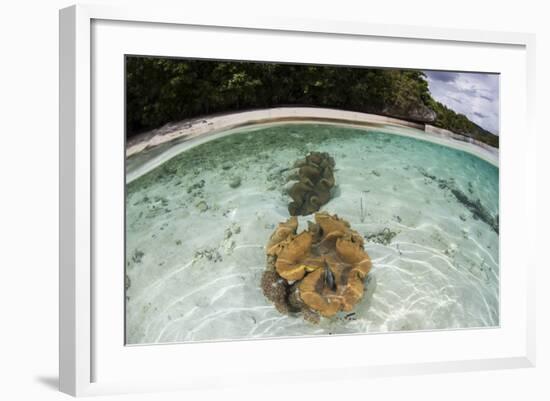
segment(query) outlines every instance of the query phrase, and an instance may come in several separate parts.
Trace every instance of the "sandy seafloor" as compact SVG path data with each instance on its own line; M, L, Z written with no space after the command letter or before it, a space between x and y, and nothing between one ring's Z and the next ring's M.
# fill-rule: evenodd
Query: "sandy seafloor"
M398 135L334 125L301 123L247 128L188 149L127 185L126 215L126 340L128 344L139 344L331 334L487 327L499 326L499 237L496 228L481 219L455 194L460 192L471 202L482 207L494 218L498 217L499 169L470 154L432 143ZM347 219L352 227L367 238L365 248L373 260L373 267L367 279L365 296L354 310L355 315L340 314L317 325L304 321L301 316L281 315L263 295L260 282L266 263L264 246L276 225L289 217L287 207L290 198L283 191L291 164L311 151L328 152L336 161L336 186L332 200L321 209ZM303 228L312 216L299 217ZM372 236L381 232L395 236Z

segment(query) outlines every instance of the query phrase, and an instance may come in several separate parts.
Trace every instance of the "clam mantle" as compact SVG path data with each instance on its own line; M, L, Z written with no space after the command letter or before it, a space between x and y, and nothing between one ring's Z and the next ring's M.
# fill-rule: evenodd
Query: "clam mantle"
M267 260L267 268L262 278L262 288L265 295L281 313L303 313L305 320L319 322L321 316L330 318L341 311L350 312L362 298L364 293L364 282L372 266L371 260L363 248L363 237L350 228L349 222L324 212L315 213L315 223L308 221L308 229L297 234L298 220L294 216L279 224L271 236L266 246Z
M296 181L288 191L288 193L292 200L288 207L289 212L291 216L302 215L307 215L319 211L321 207L327 203L331 197L331 190L335 184L335 180L333 172L335 165L334 159L327 153L315 152L311 152L302 160L296 161L294 166L296 170L288 179Z

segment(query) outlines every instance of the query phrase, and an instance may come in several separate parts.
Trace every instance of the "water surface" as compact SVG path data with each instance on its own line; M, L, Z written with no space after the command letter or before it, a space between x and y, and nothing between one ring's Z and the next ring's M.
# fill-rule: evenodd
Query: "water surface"
M378 131L323 124L287 124L247 129L190 148L127 185L126 218L126 339L129 344L175 342L321 334L360 333L498 326L499 322L499 239L498 235L499 169L468 153L413 138ZM260 282L265 266L264 245L278 222L288 219L288 198L283 191L290 166L311 151L328 152L336 161L334 198L322 209L350 221L352 227L366 238L365 248L373 260L364 298L356 307L353 316L342 314L315 325L304 321L301 317L281 315L262 294ZM312 216L300 217L302 228Z

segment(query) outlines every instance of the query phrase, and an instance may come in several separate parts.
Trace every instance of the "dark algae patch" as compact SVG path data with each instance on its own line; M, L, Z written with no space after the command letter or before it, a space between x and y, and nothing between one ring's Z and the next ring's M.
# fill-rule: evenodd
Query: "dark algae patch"
M397 232L392 231L387 227L384 228L384 229L378 232L373 233L365 235L365 237L364 237L368 242L372 242L384 245L389 245L393 239L397 234Z
M459 189L455 184L453 179L448 180L436 177L435 175L429 174L426 170L419 168L419 172L428 179L437 183L439 188L450 192L456 199L460 203L471 212L474 219L478 219L484 222L491 227L492 230L499 234L499 217L498 213L493 216L485 206L481 202L479 198L475 199L471 198L464 192ZM468 192L473 195L473 192L470 182L468 188Z

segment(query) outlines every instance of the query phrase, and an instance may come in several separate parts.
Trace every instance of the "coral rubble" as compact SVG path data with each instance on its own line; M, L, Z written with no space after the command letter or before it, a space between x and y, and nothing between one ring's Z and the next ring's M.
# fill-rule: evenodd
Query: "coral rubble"
M265 295L281 313L302 312L305 319L312 322L319 322L320 316L331 317L340 311L350 312L362 298L364 291L364 281L371 268L371 260L363 248L363 238L355 231L351 229L349 223L335 215L320 212L315 214L315 223L310 222L307 230L297 233L298 223L296 217L292 217L278 225L267 243L266 250L268 260L267 267L262 278L262 288Z
M288 195L292 198L292 202L288 206L289 213L293 216L300 215L308 215L317 211L331 199L331 190L335 185L334 170L335 162L331 156L323 152L311 152L303 159L296 162L294 166L296 170L289 178L296 181L288 191Z

